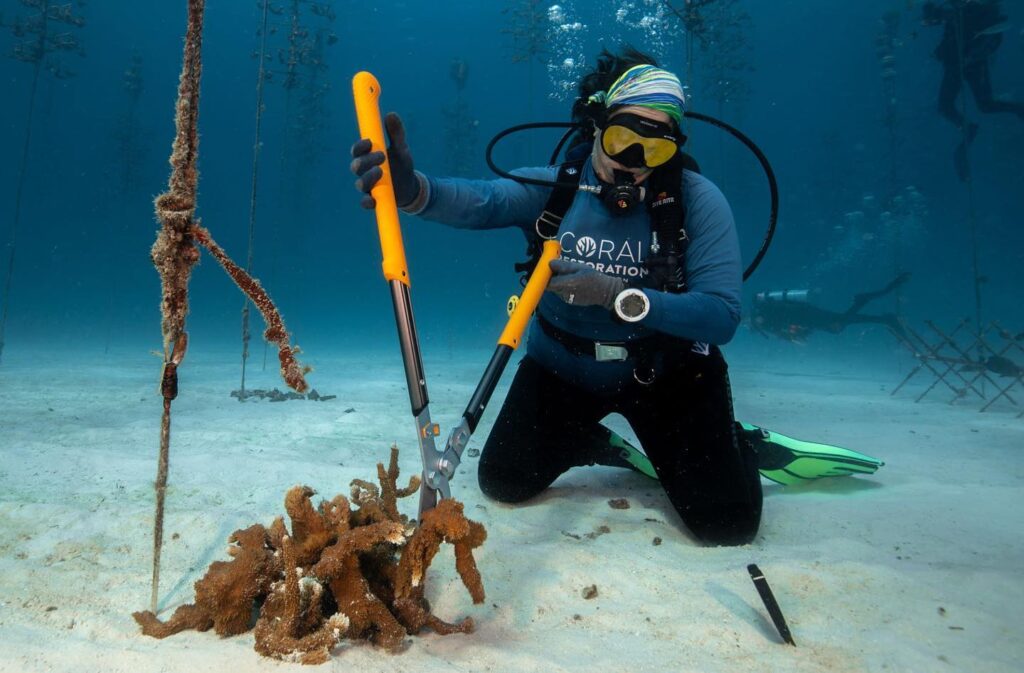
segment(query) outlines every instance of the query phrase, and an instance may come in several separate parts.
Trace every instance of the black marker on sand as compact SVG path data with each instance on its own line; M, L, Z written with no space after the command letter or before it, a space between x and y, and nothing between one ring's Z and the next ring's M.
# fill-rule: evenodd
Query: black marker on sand
M754 584L774 624L780 635L786 643L795 646L795 642L779 606L763 574L756 564L751 564L746 567L750 574Z

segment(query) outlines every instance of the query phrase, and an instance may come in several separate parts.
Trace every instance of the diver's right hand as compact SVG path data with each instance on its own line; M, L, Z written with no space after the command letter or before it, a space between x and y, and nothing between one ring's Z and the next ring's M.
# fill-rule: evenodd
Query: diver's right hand
M395 112L389 112L383 120L388 139L387 157L390 164L392 182L398 207L403 207L413 202L418 195L420 187L419 181L414 174L413 161L405 136L405 130L400 118ZM379 151L371 152L371 140L361 139L351 147L352 159L351 170L357 177L355 188L364 194L359 204L364 208L374 210L376 203L370 192L383 175L381 167L385 159L384 153Z

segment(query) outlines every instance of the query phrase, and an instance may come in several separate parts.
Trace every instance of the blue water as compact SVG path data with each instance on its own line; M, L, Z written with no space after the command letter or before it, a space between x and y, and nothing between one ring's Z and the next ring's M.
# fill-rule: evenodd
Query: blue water
M952 154L959 132L935 112L940 65L930 56L942 31L919 27L917 2L737 3L750 17L742 33L748 70L737 75L748 92L722 104L709 93L713 55L696 49L691 78L692 107L736 124L764 149L778 174L782 202L776 243L746 293L778 287L820 287L842 309L853 293L883 284L900 268L913 272L903 307L911 318L951 322L975 314L968 190L953 172ZM492 134L516 122L566 119L571 100L556 100L547 65L560 63L566 44L545 42L550 53L516 64L508 2L336 3L333 23L304 10L305 25L332 29L338 42L326 48L319 82L328 86L321 129L306 136L313 153L285 139L288 101L280 72L266 85L257 204L254 269L276 299L295 338L308 351L391 346L367 335L393 334L391 309L380 271L374 217L359 208L346 158L356 132L349 82L356 70L371 69L383 84L382 107L404 115L417 166L427 173L442 174L452 136L443 109L455 100L452 59L464 59L470 70L462 98L476 138L467 175L488 178L482 149ZM85 51L53 54L75 77L40 76L18 231L4 357L14 357L28 345L68 349L153 348L159 346L158 283L147 256L157 227L150 202L165 186L186 5L109 0L74 8L88 24L69 29ZM253 145L259 11L258 3L210 3L204 35L198 216L238 261L246 259ZM404 223L417 313L426 348L487 345L502 326L505 298L518 287L510 265L523 256L518 232L466 233L405 217ZM1018 225L1024 204L1024 122L1012 115L985 115L971 154L976 240L982 287L982 317L1020 326L1020 290L1024 285L1024 230ZM767 189L750 154L712 128L694 126L691 147L709 177L722 185L734 208L747 260L760 245L768 213ZM629 2L562 3L568 19L583 24L573 35L581 73L601 49L627 41L660 54L666 67L687 73L683 42L615 22L615 11ZM194 272L189 326L193 348L231 347L238 342L242 298L208 257ZM27 120L32 66L6 58L0 62L6 102L0 113L0 199L6 252ZM887 9L901 13L896 62L896 164L892 171L881 71L872 43ZM1012 26L991 66L996 95L1024 97L1020 6L1007 3ZM912 187L919 207L897 240L878 233L880 212L893 209L888 197ZM546 163L552 136L514 139L499 158L509 165ZM121 82L136 53L144 89L134 105ZM10 24L31 10L5 0L3 51L14 48ZM286 45L286 25L268 36L269 68ZM116 134L129 114L138 124L125 152ZM839 229L856 210L865 213L860 229ZM742 330L734 347L757 340ZM636 23L642 14L636 7L625 18ZM302 93L292 92L292 119ZM126 156L135 168L125 177Z

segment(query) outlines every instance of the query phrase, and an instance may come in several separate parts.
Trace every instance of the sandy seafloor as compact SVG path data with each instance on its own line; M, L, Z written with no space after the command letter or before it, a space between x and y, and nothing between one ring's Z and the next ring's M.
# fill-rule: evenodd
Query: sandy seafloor
M916 389L890 397L898 372L871 373L853 364L823 373L795 358L791 366L730 357L738 417L791 435L849 446L882 458L888 463L875 477L830 479L786 489L766 483L763 526L754 544L737 548L703 548L681 526L654 481L622 469L572 469L538 500L513 508L483 499L475 483L475 458L467 458L452 487L472 518L486 524L490 537L476 555L488 595L484 605L474 606L455 574L451 549L444 548L429 571L428 595L438 616L451 620L472 615L479 627L474 635L414 637L400 655L344 641L320 670L437 672L674 671L946 671L1005 672L1024 670L1024 635L1019 615L1024 599L1024 421L1008 410L978 414L976 405L948 405L943 394L912 402ZM8 349L0 374L0 671L265 671L299 667L263 658L254 653L252 633L222 640L212 633L188 632L160 641L141 636L129 613L148 606L153 505L160 403L156 390L159 360L141 351L57 358L51 353ZM337 400L239 403L227 395L238 383L238 356L233 353L210 354L195 344L181 371L181 394L175 404L161 599L162 617L193 597L192 585L213 560L225 559L226 538L233 530L283 514L283 495L292 484L308 484L325 497L346 493L353 478L372 478L392 442L399 443L404 476L418 471L419 460L397 351L317 360L312 386ZM434 416L445 434L460 413L490 354L483 351L426 362ZM797 648L781 644L745 571L751 561L764 570L794 631ZM270 372L250 376L252 387L279 385ZM491 410L470 446L479 448L495 410ZM611 509L607 500L628 497L631 509ZM597 585L597 598L582 598L587 585ZM405 512L415 514L415 498L408 498ZM604 525L611 532L588 537Z

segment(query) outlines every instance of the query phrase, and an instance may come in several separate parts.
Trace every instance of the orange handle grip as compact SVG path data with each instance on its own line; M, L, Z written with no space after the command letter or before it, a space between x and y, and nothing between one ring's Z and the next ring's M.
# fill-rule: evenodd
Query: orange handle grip
M543 245L542 255L527 284L497 343L516 349L520 345L523 333L541 298L552 276L550 262L561 255L561 244L556 240L546 240Z
M408 286L410 281L400 226L399 217L391 176L390 165L386 157L382 167L383 175L372 189L371 194L376 202L375 212L383 258L382 267L386 280L398 280ZM375 76L363 70L354 76L352 86L360 137L369 139L372 144L371 151L380 151L386 153L386 140L379 107L381 88Z

